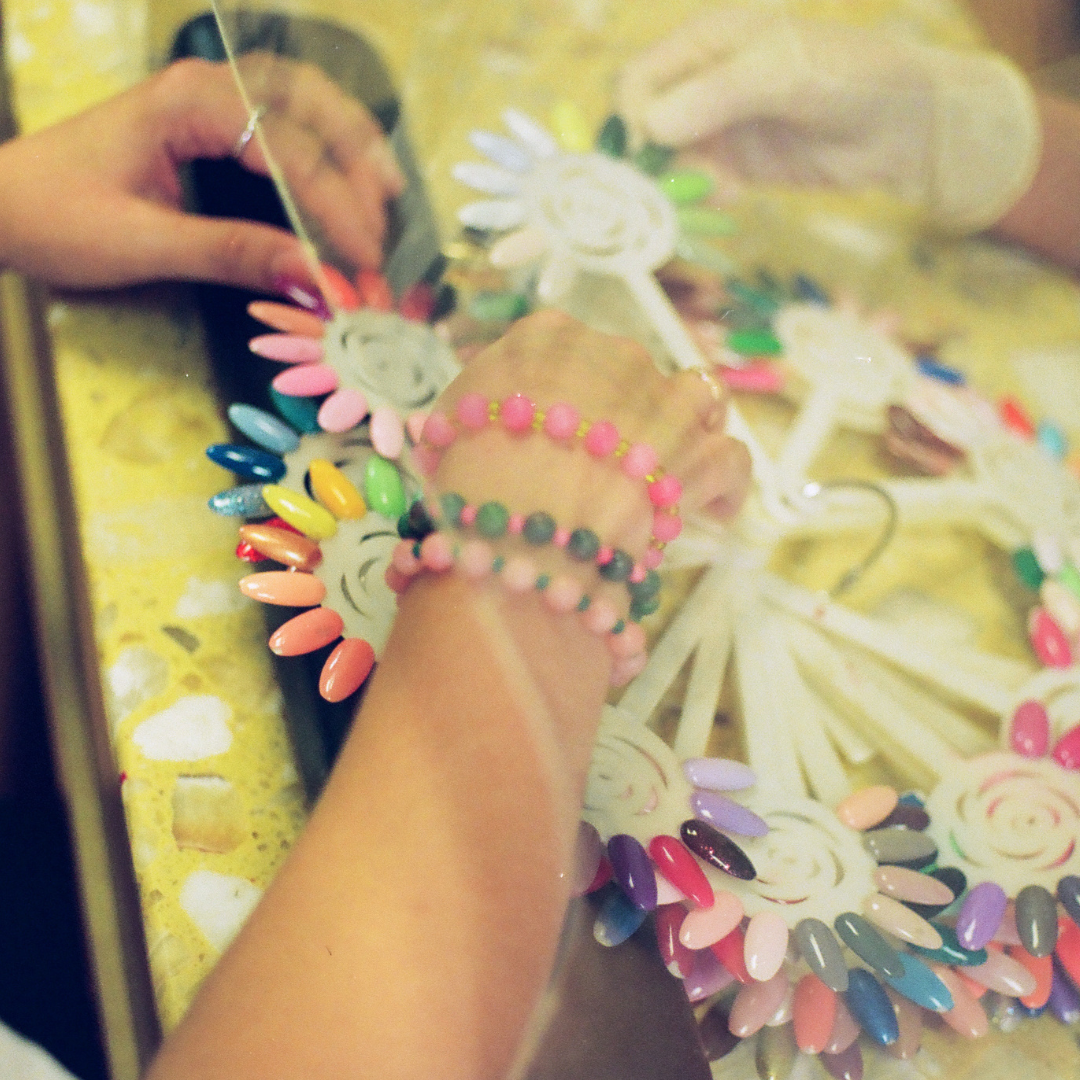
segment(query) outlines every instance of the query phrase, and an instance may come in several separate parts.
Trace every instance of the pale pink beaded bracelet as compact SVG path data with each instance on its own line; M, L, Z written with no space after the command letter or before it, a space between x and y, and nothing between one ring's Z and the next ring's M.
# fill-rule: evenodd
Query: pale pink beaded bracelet
M418 467L427 477L433 476L443 453L462 432L478 432L491 423L501 422L504 429L512 434L542 433L563 444L579 438L586 452L598 459L614 457L627 478L646 481L648 500L653 508L652 533L649 548L641 560L648 569L656 568L662 560L664 546L679 535L682 525L677 508L683 491L680 481L662 470L655 450L647 443L632 443L621 437L615 425L605 420L591 422L583 419L575 406L559 402L543 410L525 395L513 393L500 402L477 393L463 395L456 405L453 418L442 412L431 412L425 423L413 457Z
M520 595L534 590L540 594L547 609L558 616L578 612L586 629L605 640L614 661L610 680L613 687L623 686L642 670L646 661L646 635L638 623L621 618L614 604L603 598L595 599L586 594L581 584L570 575L551 575L539 572L533 560L523 555L500 556L486 541L472 539L456 546L443 532L431 532L421 541L401 540L395 548L385 576L388 586L398 594L404 593L413 579L422 572L443 573L457 567L467 580L478 584L494 574L510 593Z

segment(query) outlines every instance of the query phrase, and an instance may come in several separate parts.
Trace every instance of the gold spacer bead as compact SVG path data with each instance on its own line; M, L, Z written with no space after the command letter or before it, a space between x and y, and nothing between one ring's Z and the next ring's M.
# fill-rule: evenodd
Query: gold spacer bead
M629 451L631 444L628 440L622 439L615 449L613 456L617 459L624 457Z
M584 420L580 423L575 435L578 438L584 438L587 434L591 426L590 422Z
M500 414L500 402L493 400L488 404L488 414L489 420L494 421L498 419Z
M543 410L536 410L532 422L532 428L534 432L539 432L542 430L546 414Z

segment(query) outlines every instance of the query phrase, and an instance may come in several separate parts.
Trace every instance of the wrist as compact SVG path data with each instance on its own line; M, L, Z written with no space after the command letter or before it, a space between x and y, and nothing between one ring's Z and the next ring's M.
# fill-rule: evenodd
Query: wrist
M423 576L401 597L399 614L385 658L404 663L406 670L425 672L428 679L440 679L443 658L452 657L455 665L475 653L477 668L493 668L516 716L526 718L537 754L549 761L555 788L567 777L572 785L571 799L576 814L598 722L607 691L613 661L603 642L573 617L553 615L536 594L512 594L494 582L472 583L456 573Z

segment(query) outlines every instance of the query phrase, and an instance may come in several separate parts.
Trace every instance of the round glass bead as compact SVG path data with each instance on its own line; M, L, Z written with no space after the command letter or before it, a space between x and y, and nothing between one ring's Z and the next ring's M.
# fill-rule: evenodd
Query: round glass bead
M642 580L636 582L631 579L627 586L631 596L636 601L646 601L656 596L661 588L661 578L655 570L648 570Z
M634 566L632 557L626 552L620 549L616 549L609 560L599 567L599 574L606 580L618 582L626 580Z
M460 494L453 492L447 492L440 497L440 504L444 516L448 524L455 526L459 525L461 513L466 505L466 501Z
M434 572L443 572L449 569L453 564L453 553L449 539L444 534L436 532L429 534L420 544L420 560L425 568Z
M446 416L438 412L433 412L428 416L423 429L423 439L428 445L438 448L443 449L452 444L456 436L455 430Z
M435 524L421 501L417 500L411 505L406 513L399 518L398 525L399 535L404 538L421 539L435 529Z
M529 515L525 520L522 535L528 543L539 546L551 542L556 530L556 522L551 515L543 511L538 511Z
M585 449L592 455L598 457L604 457L612 453L619 444L620 438L617 428L610 421L599 421L591 425L584 439Z
M478 509L475 520L475 526L480 535L491 540L505 535L510 515L506 507L495 500L482 504Z
M575 610L582 597L582 589L580 584L570 576L561 575L554 578L544 592L544 599L549 609L558 614L565 614Z
M520 594L532 589L535 583L537 575L536 567L532 560L522 556L513 556L507 560L502 576L504 585L509 592Z
M544 416L543 430L551 438L560 441L568 440L574 436L581 421L580 413L571 405L564 403L556 403L549 408Z
M653 536L658 541L666 543L676 538L681 533L682 523L679 516L665 511L658 511L654 514L653 523Z
M491 547L487 543L477 540L472 540L463 545L459 560L459 564L466 578L473 581L479 581L486 577L491 570L493 556Z
M658 464L656 452L648 444L638 443L631 445L621 461L621 468L625 475L632 479L642 479L656 471Z
M501 404L500 414L504 427L509 431L516 433L528 431L532 425L535 409L534 403L522 394L513 394L504 400Z
M632 600L630 607L630 618L636 622L658 610L660 602L658 595L644 600Z
M585 626L594 634L606 634L619 620L619 613L608 600L601 598L589 605L589 610L585 612L584 619Z
M679 480L674 476L666 475L654 481L648 487L649 498L653 506L659 509L666 509L677 505L682 493L682 486Z
M567 554L578 561L587 562L595 559L600 547L598 536L592 530L585 528L579 528L572 532L566 547Z
M482 429L487 425L489 416L489 404L486 398L477 393L470 393L463 396L456 405L456 415L461 424L470 430L475 431Z

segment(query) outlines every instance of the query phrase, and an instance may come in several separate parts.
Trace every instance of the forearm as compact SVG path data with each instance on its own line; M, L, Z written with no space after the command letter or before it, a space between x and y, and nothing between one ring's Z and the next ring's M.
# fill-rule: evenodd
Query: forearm
M1021 244L1071 269L1080 269L1080 103L1045 96L1038 99L1043 128L1042 156L1035 179L1027 191L1001 219L994 231L1001 238Z
M534 596L512 599L496 588L480 592L454 575L418 582L403 599L403 610L353 731L304 835L244 931L222 960L153 1069L151 1078L392 1077L503 1078L551 966L566 897L564 871L575 831L581 784L606 684L606 650L572 618L551 617Z

